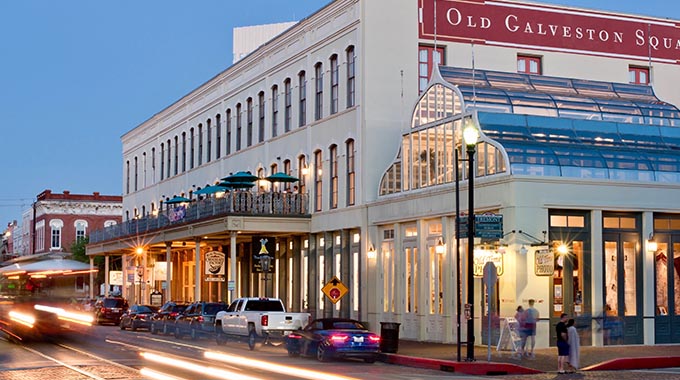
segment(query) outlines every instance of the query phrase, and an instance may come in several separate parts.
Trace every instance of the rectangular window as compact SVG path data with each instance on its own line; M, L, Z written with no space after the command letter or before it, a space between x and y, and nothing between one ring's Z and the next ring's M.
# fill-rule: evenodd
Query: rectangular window
M52 249L56 249L61 248L61 229L57 228L52 228L51 231L51 247Z
M179 140L178 136L175 136L174 141L175 150L174 151L174 175L177 175L179 170Z
M418 69L419 83L419 93L421 94L425 91L434 67L443 64L444 47L439 47L435 48L430 46L419 46L419 52L418 59L419 65Z
M198 127L198 166L202 165L203 161L203 128L202 124L199 124Z
M191 128L190 131L190 169L193 169L195 165L195 137L194 132L195 134L194 128Z
M134 191L137 191L138 189L138 159L136 156L134 159Z
M182 134L182 172L185 172L186 170L186 134L184 131Z
M238 104L236 108L236 151L240 151L241 149L242 133L242 119L241 104Z
M339 82L338 84L339 79L338 72L339 71L337 55L333 55L330 62L331 68L330 67L331 73L331 86L330 113L334 114L338 112L338 94L339 88L338 89Z
M277 130L278 128L278 87L273 85L272 90L272 137L276 137L278 134Z
M308 171L306 160L305 156L303 155L299 157L298 162L298 178L300 179L299 184L299 193L301 194L305 194L306 192L306 174Z
M330 208L333 209L337 208L338 204L338 165L337 146L333 145L330 149L330 176L331 180L330 187Z
M633 84L648 85L650 84L649 78L650 78L649 74L650 74L649 68L643 67L629 66L629 83Z
M206 162L210 162L211 161L212 141L212 130L211 119L207 119L207 136L206 157Z
M126 193L129 194L130 192L130 162L128 161L126 161Z
M322 168L323 164L321 151L317 151L314 155L315 159L314 171L315 195L315 211L322 211L322 175L323 173Z
M231 148L232 130L232 126L231 109L228 109L226 113L226 143L225 141L226 148L225 152L227 155L231 154Z
M151 159L152 177L152 183L155 183L155 178L156 170L155 172L156 167L156 163L155 148L152 148L151 151Z
M285 132L289 132L291 130L292 110L292 88L290 79L286 79L284 83L284 88L285 96L284 103L285 101L284 120L284 128Z
M216 158L220 159L221 155L221 142L222 132L221 115L219 114L217 115L216 116Z
M86 234L84 229L80 229L80 228L76 230L76 242L79 242L85 239Z
M347 175L347 205L350 206L355 204L355 155L354 140L349 140L346 145L347 153L346 157Z
M169 138L167 141L167 178L170 178L171 174L171 141Z
M542 66L541 57L533 56L521 55L517 55L517 72L520 73L533 74L538 75L542 74Z
M306 80L305 73L304 71L299 74L299 126L301 127L306 124Z
M347 86L347 108L353 107L355 104L355 63L354 46L347 49Z
M252 98L248 98L247 101L247 127L246 146L248 147L252 146L253 138L253 102Z
M316 93L315 102L315 120L320 120L323 116L323 68L321 63L317 63L315 67L315 95Z
M258 117L259 121L258 126L258 142L263 142L265 135L265 99L264 92L260 92L258 96Z
M164 167L165 153L165 146L162 142L161 144L160 161L161 162L160 173L160 178L162 181L165 177L164 176L164 171L165 165ZM128 193L129 191L129 185L128 187ZM128 168L128 172L129 174L129 170Z

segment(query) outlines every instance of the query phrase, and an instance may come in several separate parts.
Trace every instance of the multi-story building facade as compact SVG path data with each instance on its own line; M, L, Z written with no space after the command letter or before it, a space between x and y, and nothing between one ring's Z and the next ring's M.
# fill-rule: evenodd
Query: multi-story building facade
M172 299L232 299L237 296L281 296L291 309L359 318L376 327L380 321L401 322L401 338L445 342L468 339L456 331L464 300L472 300L473 332L481 337L489 317L512 316L517 305L535 298L540 313L538 346L550 345L553 327L562 312L576 316L582 325L582 342L587 345L680 342L680 203L680 115L674 79L680 77L678 21L521 2L336 0L286 31L123 136L123 224L92 235L89 255L125 256L128 272L143 263L140 275ZM257 191L234 191L200 200L195 191L239 171L249 171L260 179L280 171L300 178L295 192L291 186L258 184ZM502 216L502 234L481 234L470 251L464 233L456 234L456 214L473 212ZM498 277L490 297L483 297L482 267L494 261ZM206 257L220 251L228 269L222 277L207 272ZM348 290L339 301L328 297L321 289L336 276ZM466 148L461 131L469 123L479 131L479 142ZM262 272L262 250L274 258L273 270ZM173 196L184 196L192 201L175 208ZM132 297L137 281L127 281L124 290ZM597 328L616 320L617 330ZM144 260L133 251L139 245ZM274 240L274 247L257 243Z
M33 216L24 221L30 228L28 238L31 254L38 254L52 252L68 252L73 243L88 236L91 231L100 229L120 223L122 219L122 196L108 195L102 195L97 192L90 194L71 194L69 190L62 193L54 193L50 190L45 190L38 195L29 212Z

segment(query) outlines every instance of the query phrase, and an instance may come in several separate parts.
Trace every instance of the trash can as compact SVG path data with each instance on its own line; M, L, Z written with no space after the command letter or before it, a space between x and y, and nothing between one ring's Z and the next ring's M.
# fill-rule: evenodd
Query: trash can
M399 333L400 323L392 322L381 322L381 334L380 348L381 352L386 353L397 353L398 349L399 337Z

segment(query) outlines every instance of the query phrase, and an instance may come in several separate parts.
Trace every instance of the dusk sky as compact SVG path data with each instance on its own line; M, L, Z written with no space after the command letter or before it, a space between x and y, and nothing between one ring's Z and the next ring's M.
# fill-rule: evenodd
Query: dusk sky
M86 194L97 192L107 195L120 195L122 191L122 155L121 136L230 66L232 61L232 27L300 20L327 4L331 0L252 0L245 2L230 0L124 0L108 1L78 0L0 0L0 151L4 158L0 191L0 223L4 226L13 220L21 221L21 213L29 207L39 193L47 189ZM544 2L676 19L680 19L680 2L664 0L622 1L563 0ZM398 2L418 0L392 0Z

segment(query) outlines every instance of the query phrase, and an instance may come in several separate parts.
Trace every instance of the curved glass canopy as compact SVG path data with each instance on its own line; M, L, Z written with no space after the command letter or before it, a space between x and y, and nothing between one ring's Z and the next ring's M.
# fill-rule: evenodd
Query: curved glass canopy
M645 86L533 75L456 68L440 66L441 79L436 78L416 104L411 122L412 130L403 135L400 150L394 162L384 175L380 186L380 196L447 183L453 181L453 152L465 153L460 147L460 129L463 116L474 114L483 134L477 149L478 155L474 171L477 177L505 174L548 176L599 179L680 183L680 112L678 108L657 98L651 87ZM459 162L458 172L464 180L464 162Z

